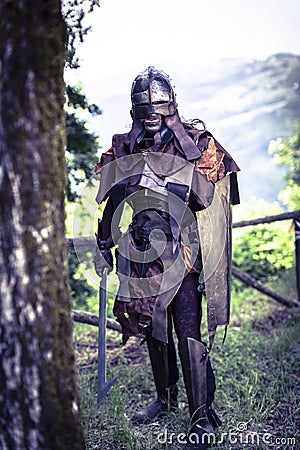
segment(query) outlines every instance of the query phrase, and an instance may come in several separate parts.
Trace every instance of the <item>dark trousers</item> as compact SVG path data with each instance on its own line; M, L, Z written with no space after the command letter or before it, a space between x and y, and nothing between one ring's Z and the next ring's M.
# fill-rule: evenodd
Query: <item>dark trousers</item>
M201 302L202 296L197 289L199 285L199 274L195 273L189 273L184 279L180 288L171 303L169 309L169 335L168 352L169 374L169 381L170 385L175 384L179 376L175 347L171 332L172 328L172 322L179 342L183 341L189 337L199 341L201 340L201 333L200 328L202 313ZM214 399L214 395L216 387L215 378L210 361L208 359L207 368L207 406L211 405Z

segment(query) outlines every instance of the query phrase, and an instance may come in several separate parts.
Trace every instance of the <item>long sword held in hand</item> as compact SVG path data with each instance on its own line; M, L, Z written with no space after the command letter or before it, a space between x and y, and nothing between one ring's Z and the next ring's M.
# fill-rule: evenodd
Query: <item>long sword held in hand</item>
M97 394L98 406L102 400L115 382L117 378L115 378L109 382L106 381L106 328L107 322L106 311L107 301L106 297L107 285L107 280L108 268L104 268L103 271L99 289L99 309L98 332L98 396ZM96 234L97 242L100 251L104 249L104 244L101 221L98 218L98 233Z

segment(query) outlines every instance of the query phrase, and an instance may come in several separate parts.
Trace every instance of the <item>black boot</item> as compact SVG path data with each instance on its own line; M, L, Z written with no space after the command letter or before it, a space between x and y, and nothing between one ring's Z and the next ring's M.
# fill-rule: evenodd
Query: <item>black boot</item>
M157 394L157 398L144 408L136 413L135 413L131 420L135 423L145 423L153 419L163 413L170 410L176 409L178 405L177 399L178 389L176 384L178 380L179 375L176 358L176 352L173 340L172 340L167 344L152 338L150 329L145 332L148 348Z
M214 435L214 430L208 418L207 397L207 350L204 344L192 338L189 338L179 343L179 353L182 365L183 375L186 389L191 419L191 425L188 436L188 441L184 448L186 450L205 450L209 447L209 443L213 441Z
M216 413L214 409L210 406L207 409L207 416L210 423L214 429L214 430L221 426L222 424L222 422L219 417Z
M214 400L214 396L216 388L216 385L214 373L211 364L210 360L208 357L207 364L207 403L206 401L207 407L207 415L210 423L214 429L219 428L222 424L222 423L220 419L214 410L211 406Z

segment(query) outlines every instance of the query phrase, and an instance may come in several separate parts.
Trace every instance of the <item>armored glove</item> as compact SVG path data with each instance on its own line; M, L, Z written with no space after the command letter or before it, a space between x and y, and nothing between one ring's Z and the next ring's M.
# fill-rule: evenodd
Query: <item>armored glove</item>
M113 259L112 254L110 249L104 249L100 251L101 250L97 249L96 250L93 260L96 273L101 277L103 276L103 271L106 267L108 270L108 272L112 271L113 267Z

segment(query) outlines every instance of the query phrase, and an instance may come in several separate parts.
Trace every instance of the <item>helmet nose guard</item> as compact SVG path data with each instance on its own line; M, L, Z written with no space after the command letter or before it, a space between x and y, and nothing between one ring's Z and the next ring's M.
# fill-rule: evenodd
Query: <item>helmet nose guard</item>
M167 74L151 66L148 67L148 68L136 77L132 85L131 93L132 111L133 118L140 119L145 119L152 113L157 113L166 116L173 115L176 111L177 107L175 94L172 87L170 79Z

